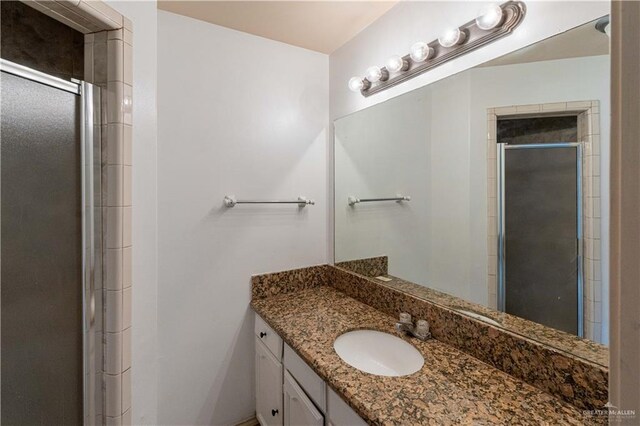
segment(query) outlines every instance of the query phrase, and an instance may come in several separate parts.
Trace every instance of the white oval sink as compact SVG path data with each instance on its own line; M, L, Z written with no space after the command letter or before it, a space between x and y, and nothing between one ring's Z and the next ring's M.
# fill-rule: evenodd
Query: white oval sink
M387 333L370 330L355 330L341 335L334 341L334 348L341 359L350 365L362 371L372 374L384 376L403 376L411 374L421 369L424 363L424 358L416 348L401 338Z

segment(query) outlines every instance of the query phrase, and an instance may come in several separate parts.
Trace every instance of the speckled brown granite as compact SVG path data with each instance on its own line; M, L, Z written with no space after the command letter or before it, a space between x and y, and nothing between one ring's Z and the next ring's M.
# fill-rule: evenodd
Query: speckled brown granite
M607 419L583 415L581 410L488 365L436 339L424 342L398 334L393 328L396 319L329 286L316 286L305 290L251 301L252 307L354 410L372 425L433 425L476 424L529 425L552 424L564 425L605 424ZM339 335L354 329L374 329L397 335L412 343L425 357L425 364L419 372L403 377L382 377L361 372L342 361L333 348L333 342Z
M375 257L353 260L336 263L336 266L343 268L368 277L386 276L388 273L388 256L379 256Z
M385 275L392 280L380 284L412 295L425 300L453 309L462 309L481 314L499 323L504 328L512 332L547 345L575 357L579 357L589 362L607 367L609 360L609 351L607 347L599 343L570 334L512 315L494 310L481 305L466 301L457 297L389 275ZM354 270L347 268L350 272Z
M258 299L302 290L327 284L327 271L328 265L317 265L298 269L257 275L253 275L251 279L252 285L252 299Z
M375 280L332 266L328 266L329 285L360 301L394 317L401 312L408 312L415 317L429 320L433 337L491 365L546 392L550 393L580 408L589 409L601 409L607 401L608 393L608 368L506 330L469 317L453 310Z

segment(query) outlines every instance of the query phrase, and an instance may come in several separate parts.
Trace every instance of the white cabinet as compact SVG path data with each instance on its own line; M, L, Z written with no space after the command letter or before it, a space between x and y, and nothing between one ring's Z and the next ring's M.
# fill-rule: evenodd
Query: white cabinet
M285 369L284 378L284 426L323 426L324 422L324 415L319 411L292 377Z
M365 426L368 424L345 402L331 389L327 387L327 424L331 426Z
M284 344L282 339L263 319L256 315L255 325L256 375L256 418L262 426L324 426L326 417L326 424L332 426L355 426L366 425L365 421L342 400L313 370L309 365L288 346Z
M285 343L283 362L285 370L289 372L306 394L323 414L326 410L326 385L322 378L316 374L308 364L301 358Z
M256 417L262 426L283 425L282 383L283 371L282 365L262 342L258 336L255 343L256 350Z
M255 334L266 346L276 358L278 361L282 361L283 342L280 336L270 327L266 323L260 316L256 315L255 319L255 323L254 330Z

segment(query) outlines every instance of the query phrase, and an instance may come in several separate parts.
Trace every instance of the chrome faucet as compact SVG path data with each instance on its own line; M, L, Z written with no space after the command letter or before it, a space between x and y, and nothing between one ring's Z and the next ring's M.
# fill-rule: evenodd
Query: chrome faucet
M413 324L410 314L406 313L400 313L400 321L395 325L396 330L400 331L419 339L425 341L431 338L431 334L429 330L429 323L425 320L418 320L416 325Z

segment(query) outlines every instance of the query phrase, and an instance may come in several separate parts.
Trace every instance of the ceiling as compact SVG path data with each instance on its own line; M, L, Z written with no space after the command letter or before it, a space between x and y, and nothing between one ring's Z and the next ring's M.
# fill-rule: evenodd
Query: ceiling
M248 33L323 53L330 54L348 41L395 5L398 0L388 1L265 1L166 1L160 0L157 5L159 9L171 12Z
M565 32L549 38L483 64L482 66L494 66L523 63L592 56L605 55L609 53L609 37L595 29L596 20Z

